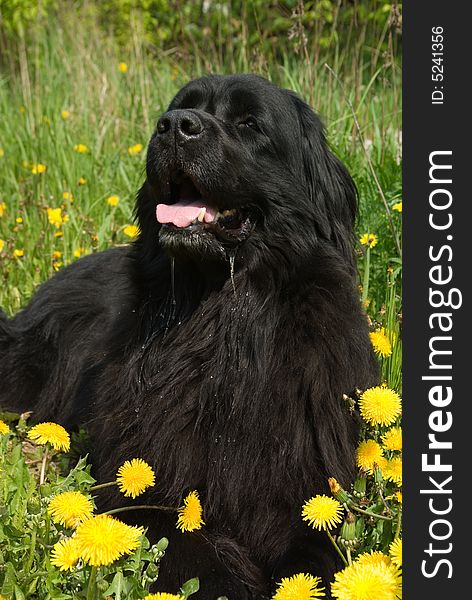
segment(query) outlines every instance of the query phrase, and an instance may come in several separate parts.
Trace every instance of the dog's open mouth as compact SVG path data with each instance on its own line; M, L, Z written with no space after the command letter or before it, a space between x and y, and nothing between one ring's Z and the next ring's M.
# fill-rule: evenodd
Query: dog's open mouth
M175 231L188 234L208 232L214 234L216 238L223 242L236 242L244 240L252 230L252 221L249 209L240 208L222 209L207 202L204 197L190 179L185 176L171 182L171 204L158 204L156 208L156 217L158 222Z

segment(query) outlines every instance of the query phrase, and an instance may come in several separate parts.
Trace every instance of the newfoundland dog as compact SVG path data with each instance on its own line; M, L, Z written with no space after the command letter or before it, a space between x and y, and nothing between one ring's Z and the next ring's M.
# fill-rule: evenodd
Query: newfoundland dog
M377 369L368 335L368 324L360 306L353 246L353 226L356 213L356 189L347 170L328 148L319 118L297 95L254 75L206 76L184 86L158 121L148 147L145 182L138 193L136 213L141 233L135 243L82 258L44 283L27 307L10 320L0 314L0 405L18 410L33 410L34 420L54 420L69 428L85 423L90 434L95 478L108 482L125 460L140 456L155 468L157 483L140 503L179 507L188 491L199 490L206 526L194 533L180 533L171 513L129 511L129 518L149 527L150 538L167 535L170 542L156 589L174 592L190 577L200 577L202 600L269 598L281 577L303 572L322 576L326 586L339 565L324 533L317 533L301 520L301 505L314 494L328 492L327 478L332 475L348 487L354 475L359 421L342 396L377 383ZM98 498L100 508L117 506L117 493Z

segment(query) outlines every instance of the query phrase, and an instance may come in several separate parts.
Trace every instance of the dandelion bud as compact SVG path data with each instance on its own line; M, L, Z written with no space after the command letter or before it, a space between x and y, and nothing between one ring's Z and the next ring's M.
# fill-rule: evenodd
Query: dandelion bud
M356 404L355 400L351 397L345 394L343 394L343 400L346 402L351 413L355 410Z
M362 498L365 497L366 491L366 484L367 480L366 477L361 475L355 480L354 485L354 495L358 497L358 498Z
M157 577L159 573L159 568L156 564L152 563L150 563L147 568L145 573L147 578L152 581L152 580L157 579Z
M382 471L379 465L375 464L374 471L374 481L377 486L381 486L383 482L383 478Z
M336 499L342 504L349 504L350 498L346 491L344 490L335 478L331 477L327 479L328 481L331 492Z
M152 546L152 551L156 553L163 553L167 549L169 542L167 538L163 537L156 544Z
M356 520L354 516L351 512L348 512L344 522L341 528L339 538L339 542L344 545L352 548L358 544L358 540L356 534Z

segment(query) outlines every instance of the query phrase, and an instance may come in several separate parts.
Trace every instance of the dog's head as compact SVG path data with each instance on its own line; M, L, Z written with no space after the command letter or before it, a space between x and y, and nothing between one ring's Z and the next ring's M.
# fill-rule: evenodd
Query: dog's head
M242 246L283 255L292 250L300 254L309 253L317 243L330 244L342 254L348 262L352 262L352 236L356 205L355 187L345 168L327 147L321 123L310 107L292 92L278 87L261 77L249 75L203 77L187 84L176 96L158 122L149 144L147 159L147 179L138 197L138 215L142 232L142 244L160 244L170 254L193 256L197 260L226 258L228 252Z

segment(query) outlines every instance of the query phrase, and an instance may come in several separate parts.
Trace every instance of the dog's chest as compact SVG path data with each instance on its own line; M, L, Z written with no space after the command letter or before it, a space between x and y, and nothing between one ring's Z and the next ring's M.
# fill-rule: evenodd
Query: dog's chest
M127 446L129 455L139 456L153 464L158 474L162 494L170 501L177 501L188 489L199 489L215 512L237 513L244 509L240 491L246 489L245 496L255 496L252 504L264 501L264 489L276 490L282 498L285 493L282 483L287 471L303 478L302 465L313 456L313 441L304 422L306 418L298 381L301 377L302 368L297 358L283 354L278 337L270 323L258 322L256 330L249 319L229 309L225 314L198 315L190 322L173 328L168 334L157 339L142 353L140 347L121 369L109 402L121 425L121 447Z

